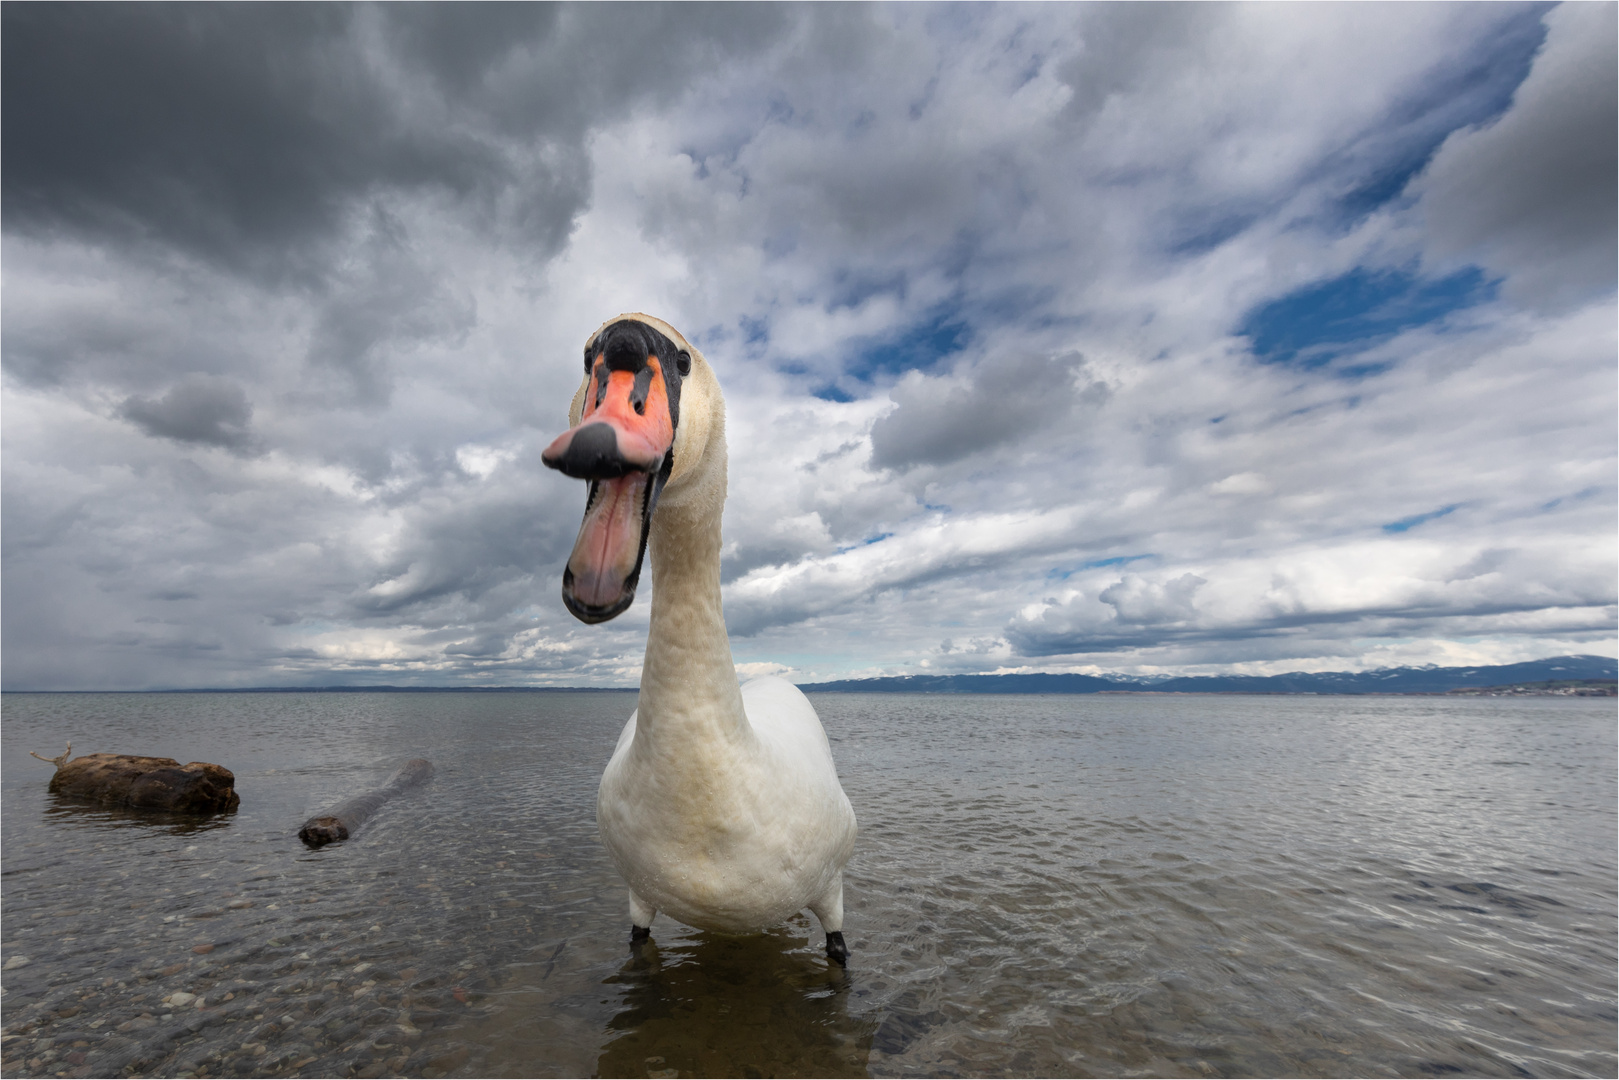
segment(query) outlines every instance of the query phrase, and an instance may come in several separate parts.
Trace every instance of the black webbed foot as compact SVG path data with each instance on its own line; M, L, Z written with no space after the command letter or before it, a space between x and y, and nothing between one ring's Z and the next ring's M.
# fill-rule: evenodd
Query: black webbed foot
M632 946L637 945L650 939L650 927L643 927L632 924L630 939Z
M850 953L841 931L832 931L827 934L826 941L826 952L829 958L846 969Z

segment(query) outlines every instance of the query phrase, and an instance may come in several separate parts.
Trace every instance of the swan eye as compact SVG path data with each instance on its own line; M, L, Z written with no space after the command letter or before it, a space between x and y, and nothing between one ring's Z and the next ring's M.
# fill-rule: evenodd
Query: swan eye
M684 350L680 350L677 356L676 363L677 369L680 375L684 376L689 375L691 367L691 358L689 353Z
M584 351L584 368L587 374L592 370L592 362L591 349L588 343Z

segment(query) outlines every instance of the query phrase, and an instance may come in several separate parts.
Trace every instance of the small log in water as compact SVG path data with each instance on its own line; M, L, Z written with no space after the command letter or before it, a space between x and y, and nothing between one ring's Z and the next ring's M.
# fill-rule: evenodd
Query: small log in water
M406 762L383 787L353 797L308 820L301 828L298 835L308 846L319 847L331 842L349 838L392 797L431 778L435 771L429 760L417 758Z

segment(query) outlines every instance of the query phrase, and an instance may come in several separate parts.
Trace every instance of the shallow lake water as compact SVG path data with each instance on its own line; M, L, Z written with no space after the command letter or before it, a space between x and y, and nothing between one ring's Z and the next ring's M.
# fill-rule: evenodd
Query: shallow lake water
M8 694L3 701L3 1051L4 1076L1127 1076L1606 1076L1616 1074L1616 717L1612 700L1134 695L1014 696L819 695L815 697L862 831L846 880L848 972L827 965L820 930L807 914L757 937L725 938L657 919L651 945L631 953L624 889L594 834L594 786L635 698L617 693ZM219 762L236 772L240 811L197 822L91 808L47 795L48 764L70 738L76 753L110 751ZM395 799L355 838L312 852L295 838L305 817L385 778L413 755L437 765L430 785Z

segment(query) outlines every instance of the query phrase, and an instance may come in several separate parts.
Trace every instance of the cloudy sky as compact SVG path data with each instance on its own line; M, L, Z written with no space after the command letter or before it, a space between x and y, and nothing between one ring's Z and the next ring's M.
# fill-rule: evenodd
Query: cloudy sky
M724 567L726 609L740 670L799 679L925 672L1269 672L1495 662L1619 650L1616 638L1615 4L895 6L5 6L3 10L3 677L7 689L392 684L633 685L646 630L647 598L607 626L579 625L560 604L560 575L583 511L584 485L540 467L539 452L564 426L584 338L607 316L638 309L664 317L705 350L727 393L732 465Z

